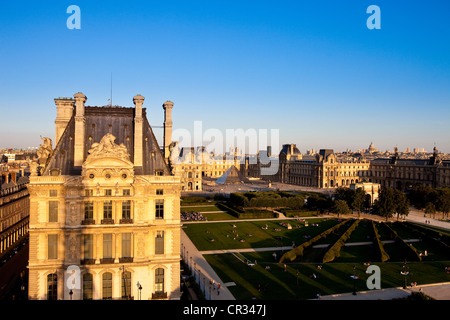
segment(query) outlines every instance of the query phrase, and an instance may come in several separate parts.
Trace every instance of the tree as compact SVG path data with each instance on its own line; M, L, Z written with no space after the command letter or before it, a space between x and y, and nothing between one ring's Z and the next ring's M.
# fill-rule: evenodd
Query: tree
M354 193L353 201L352 201L351 205L352 209L357 210L358 212L358 219L360 216L360 214L365 202L366 192L361 188L357 188Z
M448 215L450 211L450 189L439 189L438 191L437 204L437 210L442 212L443 216L444 220L446 215L448 219Z
M394 200L395 206L394 210L397 214L397 219L398 221L400 215L405 216L409 215L409 201L405 193L400 190L395 190L394 193Z
M333 207L333 211L338 214L338 218L340 214L347 214L351 212L349 207L346 201L344 200L335 200Z
M386 221L393 216L396 207L394 197L394 189L393 189L389 187L383 187L380 192L378 199L375 203L373 208L373 212L386 218Z
M430 219L433 214L433 218L434 218L436 213L436 209L435 205L431 202L427 202L426 206L425 207L425 212L426 214L430 214Z

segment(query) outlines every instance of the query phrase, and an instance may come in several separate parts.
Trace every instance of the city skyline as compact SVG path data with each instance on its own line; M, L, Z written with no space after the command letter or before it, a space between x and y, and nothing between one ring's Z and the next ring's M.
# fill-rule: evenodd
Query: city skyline
M316 4L284 1L275 5L268 1L229 2L225 5L199 1L162 3L129 1L125 3L48 1L44 5L26 1L20 3L4 3L0 12L0 23L3 31L0 40L1 73L0 105L3 121L0 130L0 148L38 146L41 142L40 136L47 136L54 140L54 123L56 109L53 99L61 96L72 97L77 92L83 92L88 98L86 106L103 106L111 102L111 76L113 89L112 104L133 108L132 96L142 94L151 126L163 126L163 105L166 100L174 101L173 118L174 129L192 129L195 121L202 121L204 129L215 128L225 133L225 129L279 129L279 145L294 143L301 150L328 148L338 151L366 149L371 142L380 150L423 148L430 153L435 145L440 152L450 152L447 127L450 111L450 63L449 24L446 14L450 4L433 0L425 6L416 0L403 3L352 1L345 6L331 2ZM381 8L381 30L369 30L365 21L371 16L365 10L373 3ZM72 3L80 7L81 29L70 30L66 24L70 14L65 11ZM162 130L155 129L155 135L161 145Z

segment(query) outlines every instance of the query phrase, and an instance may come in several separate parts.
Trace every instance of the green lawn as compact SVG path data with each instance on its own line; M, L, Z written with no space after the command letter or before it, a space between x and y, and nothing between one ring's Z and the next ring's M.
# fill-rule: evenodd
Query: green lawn
M281 246L291 246L293 241L297 245L305 239L304 236L314 236L336 224L338 220L332 219L310 219L308 228L304 226L304 221L286 220L254 221L208 223L192 223L184 224L183 229L194 244L200 251L222 249L257 248ZM291 223L292 229L289 229L284 225L279 224ZM317 222L318 226L311 226Z
M247 253L241 254L251 261L257 260L257 264L253 266L248 266L244 264L231 254L204 255L206 259L213 267L224 282L235 282L236 286L228 287L237 300L248 300L253 298L270 300L311 299L318 293L325 295L348 292L352 292L354 284L357 291L368 290L366 284L367 279L370 274L366 274L367 267L360 263L329 263L321 265L323 269L318 269L319 264L297 263L286 264L286 272L283 264L273 263L272 252L263 253ZM410 273L407 279L407 283L416 282L421 284L450 281L450 275L444 272L444 267L450 265L450 261L443 262L415 263L408 263ZM381 288L404 286L404 277L400 273L403 263L377 263L381 271ZM354 265L359 279L354 280L350 277L353 273Z
M234 282L238 285L228 288L238 300L256 299L310 299L315 297L317 293L323 295L347 292L352 292L355 284L357 291L367 290L366 282L368 275L364 263L369 261L381 268L381 288L403 286L405 280L401 273L406 249L397 243L388 243L383 245L391 260L383 263L377 261L378 253L375 245L344 246L340 252L340 256L332 262L324 264L319 263L327 248L313 247L318 244L334 243L348 226L344 226L313 245L305 249L304 256L298 261L287 263L285 272L283 264L277 263L283 252L277 251L277 261L273 256L273 251L243 253L239 254L252 262L256 260L257 264L253 266L246 265L231 254L206 254L205 257L224 282ZM267 247L289 245L294 241L298 245L304 241L306 236L314 236L338 223L338 219L310 219L306 228L303 221L287 220L281 223L290 222L293 228L289 230L284 226L279 225L280 221L262 221L201 224L186 224L186 232L199 250L228 249ZM408 262L409 272L407 283L416 282L422 284L450 281L450 274L445 273L444 268L450 266L450 254L445 248L423 238L423 241L411 243L419 252L427 250L428 256L422 256L422 262ZM372 226L370 221L362 220L347 241L347 243L372 241ZM417 234L401 226L392 224L391 226L403 239L416 239ZM392 239L389 229L382 224L376 223L382 241ZM355 266L359 279L354 280L350 277ZM234 231L246 242L233 240ZM267 225L267 230L261 229ZM318 270L319 265L324 268ZM215 241L211 242L212 237Z

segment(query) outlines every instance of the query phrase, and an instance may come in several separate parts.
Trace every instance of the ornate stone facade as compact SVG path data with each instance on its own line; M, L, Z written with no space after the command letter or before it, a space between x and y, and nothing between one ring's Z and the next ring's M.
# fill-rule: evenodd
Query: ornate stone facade
M142 108L143 96L135 96L136 108L98 107L84 107L85 96L79 93L74 96L77 101L71 118L41 170L35 172L30 178L30 224L29 299L49 299L180 299L180 179L171 175ZM78 137L76 118L81 121L82 137ZM133 130L136 120L140 130ZM81 159L81 166L77 166L75 159Z

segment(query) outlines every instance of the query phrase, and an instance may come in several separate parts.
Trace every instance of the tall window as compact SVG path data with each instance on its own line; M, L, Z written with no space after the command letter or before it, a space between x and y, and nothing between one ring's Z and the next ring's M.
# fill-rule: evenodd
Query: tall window
M106 219L112 219L112 201L104 201L103 206L103 214L104 212L103 218Z
M50 234L49 236L48 234L48 259L57 259L57 247L58 235L54 234Z
M93 298L93 275L89 273L85 273L83 276L83 300L92 300Z
M93 259L93 234L86 234L84 235L83 236L83 243L84 257L82 257L86 260L87 259Z
M121 284L122 290L122 298L125 299L129 299L131 296L131 272L127 271L123 272L122 273L122 286Z
M127 200L122 202L122 219L131 219L131 200Z
M58 222L58 201L49 201L49 214L48 221L51 222Z
M112 246L113 248L112 234L103 234L103 258L112 258Z
M84 219L87 220L92 220L93 218L93 201L85 201L84 204Z
M132 257L132 252L131 237L131 233L123 233L122 236L122 257L124 258L128 258Z
M155 215L156 219L164 219L164 200L162 199L156 199L155 202Z
M164 231L157 231L156 237L155 240L155 254L164 254Z
M164 269L162 268L157 268L155 271L155 293L163 293L164 291Z
M102 299L112 299L112 273L108 272L107 272L102 275Z
M57 300L57 275L56 273L52 273L47 276L47 299L50 300Z

